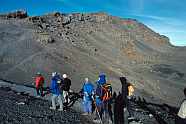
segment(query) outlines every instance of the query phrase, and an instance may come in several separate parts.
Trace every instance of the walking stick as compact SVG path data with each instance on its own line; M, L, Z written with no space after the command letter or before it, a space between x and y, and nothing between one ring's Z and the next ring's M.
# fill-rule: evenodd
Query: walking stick
M95 99L93 99L93 102L96 108L97 113L100 120L101 124L103 124L99 111L96 105Z

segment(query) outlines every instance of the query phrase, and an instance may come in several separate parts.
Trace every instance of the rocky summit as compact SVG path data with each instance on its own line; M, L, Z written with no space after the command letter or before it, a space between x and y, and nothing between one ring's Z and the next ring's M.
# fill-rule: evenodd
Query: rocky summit
M108 82L112 83L114 90L120 90L121 88L119 77L122 76L126 76L129 82L131 82L136 87L136 95L145 97L147 99L170 104L176 106L178 105L183 97L182 92L185 85L186 77L185 75L186 71L186 54L185 56L186 48L184 47L177 47L170 44L169 38L160 34L155 32L145 25L134 19L115 17L102 12L96 13L78 13L66 14L57 12L48 14L41 16L28 16L26 12L19 11L14 13L0 15L0 78L13 81L22 84L26 84L33 85L33 78L37 72L41 72L46 79L46 85L50 85L51 72L67 73L72 80L72 89L77 91L81 88L84 77L89 77L92 82L96 81L100 72L106 73L108 78Z

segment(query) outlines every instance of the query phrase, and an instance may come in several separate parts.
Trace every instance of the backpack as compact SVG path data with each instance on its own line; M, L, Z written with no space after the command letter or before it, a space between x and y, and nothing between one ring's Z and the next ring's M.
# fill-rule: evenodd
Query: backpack
M107 83L102 86L103 93L102 100L105 101L110 100L112 97L112 88L111 84Z

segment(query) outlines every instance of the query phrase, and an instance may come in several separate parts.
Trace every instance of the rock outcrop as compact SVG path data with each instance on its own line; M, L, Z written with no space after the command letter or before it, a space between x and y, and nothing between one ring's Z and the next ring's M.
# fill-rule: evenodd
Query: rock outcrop
M29 17L28 16L27 12L22 10L20 10L6 14L4 14L0 15L0 17L3 17L8 19L11 18L17 18L21 19Z

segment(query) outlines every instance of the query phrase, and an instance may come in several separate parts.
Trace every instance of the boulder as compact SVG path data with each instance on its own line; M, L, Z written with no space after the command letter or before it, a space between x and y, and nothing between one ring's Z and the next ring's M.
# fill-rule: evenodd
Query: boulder
M19 18L20 19L29 17L28 16L28 15L26 11L18 11L14 12L7 14L7 18Z
M66 25L71 23L71 15L66 15L68 16L64 16L62 22L63 25Z

